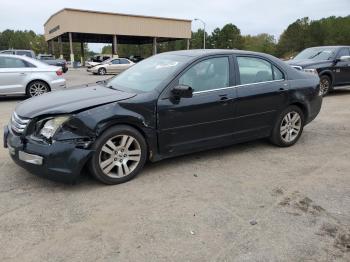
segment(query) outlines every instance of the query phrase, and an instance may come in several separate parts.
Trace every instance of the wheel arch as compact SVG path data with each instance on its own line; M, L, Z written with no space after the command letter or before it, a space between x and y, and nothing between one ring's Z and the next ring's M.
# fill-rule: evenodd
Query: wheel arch
M322 71L319 73L319 77L326 76L328 76L330 78L332 86L334 82L334 76L332 72L328 70L324 70L326 71Z
M96 131L96 136L100 136L101 134L105 132L112 127L116 126L120 126L122 125L131 127L138 131L143 137L145 141L147 148L147 158L150 159L156 154L157 154L156 147L157 143L155 138L151 135L152 131L148 130L147 129L147 128L134 121L121 120L119 121L112 121L105 123L102 125L100 125Z
M291 102L290 106L296 106L300 108L304 115L305 122L307 122L307 120L309 116L309 110L307 106L305 106L307 105L299 101L296 101L292 103Z

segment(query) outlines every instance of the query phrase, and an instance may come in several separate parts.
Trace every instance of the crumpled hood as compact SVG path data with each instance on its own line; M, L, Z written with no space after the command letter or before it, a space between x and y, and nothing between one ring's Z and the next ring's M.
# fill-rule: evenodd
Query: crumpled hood
M15 111L19 116L27 118L33 118L40 115L59 114L72 113L72 112L89 108L104 104L120 101L136 96L134 93L129 93L108 88L98 85L81 88L54 92L42 95L43 96L34 97L24 101L17 106Z
M318 61L310 59L296 60L292 59L294 60L290 60L286 61L286 63L292 66L300 66L303 68L309 68L312 66L316 67L317 68L323 66L331 65L332 63L332 61L328 60L324 60Z

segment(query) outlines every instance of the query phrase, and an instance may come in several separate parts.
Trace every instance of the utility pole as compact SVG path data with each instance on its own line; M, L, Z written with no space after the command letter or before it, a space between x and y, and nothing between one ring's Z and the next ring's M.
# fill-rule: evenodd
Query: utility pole
M204 33L203 38L203 49L206 49L206 24L202 19L196 18L195 17L194 21L200 21L203 25L203 29Z

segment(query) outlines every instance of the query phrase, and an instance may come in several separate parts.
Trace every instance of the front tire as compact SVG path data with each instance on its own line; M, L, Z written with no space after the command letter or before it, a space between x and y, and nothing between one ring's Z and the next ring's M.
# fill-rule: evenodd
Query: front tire
M295 106L290 106L282 111L277 120L273 129L270 139L271 142L276 145L282 147L288 147L294 145L299 139L302 133L304 127L305 121L304 115L302 111L299 107Z
M136 176L143 167L147 158L147 145L143 136L135 129L129 126L123 125L119 125L111 128L104 132L95 142L92 149L96 151L90 161L90 169L94 177L103 183L111 185L127 182Z
M107 72L105 68L99 68L98 70L98 74L101 75L105 75Z
M320 78L320 91L322 96L326 96L332 89L332 82L330 77L326 75L322 75Z

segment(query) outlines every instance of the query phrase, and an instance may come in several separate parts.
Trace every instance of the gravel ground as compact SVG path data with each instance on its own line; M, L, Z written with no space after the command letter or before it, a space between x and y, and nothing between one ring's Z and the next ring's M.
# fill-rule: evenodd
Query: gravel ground
M0 148L0 261L218 261L350 261L350 90L340 90L325 98L322 110L317 119L306 127L300 140L294 147L282 149L272 146L266 140L261 140L162 161L147 165L144 171L135 179L127 183L115 186L103 186L86 175L79 184L72 186L58 183L36 177L17 166L10 159L7 150ZM70 70L66 75L69 87L93 82L105 77L88 75L84 70ZM12 111L21 99L12 98L0 100L0 124L5 126Z

